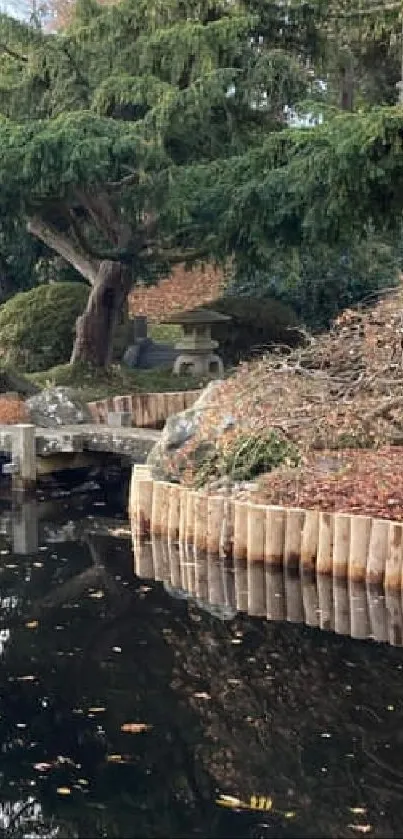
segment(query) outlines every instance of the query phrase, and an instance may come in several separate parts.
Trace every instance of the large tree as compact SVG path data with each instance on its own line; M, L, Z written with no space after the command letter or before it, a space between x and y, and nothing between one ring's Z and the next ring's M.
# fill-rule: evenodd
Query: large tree
M268 4L216 0L125 0L117 5L101 6L91 0L79 0L69 30L52 35L2 16L0 20L0 159L1 211L5 216L26 218L29 231L70 264L93 286L86 310L78 321L73 358L105 366L110 360L114 329L132 284L166 270L173 262L208 257L216 253L218 219L206 226L206 205L200 219L187 211L180 194L184 182L186 194L204 186L197 181L201 165L218 174L231 156L253 155L267 135L285 128L284 106L293 104L306 90L309 79L306 70L309 50L317 50L314 28L310 22L301 48L300 7L286 17L282 2L270 4L270 27L261 12ZM314 10L315 0L303 8Z

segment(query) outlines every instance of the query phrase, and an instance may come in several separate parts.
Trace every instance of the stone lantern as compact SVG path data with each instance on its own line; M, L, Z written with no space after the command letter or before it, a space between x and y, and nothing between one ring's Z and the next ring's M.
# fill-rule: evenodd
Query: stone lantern
M219 342L212 340L211 331L212 326L216 323L230 321L230 317L206 308L202 307L177 314L168 319L166 323L182 325L183 336L174 348L179 352L174 365L173 372L178 375L186 373L198 376L212 375L222 376L224 371L222 359L215 352Z

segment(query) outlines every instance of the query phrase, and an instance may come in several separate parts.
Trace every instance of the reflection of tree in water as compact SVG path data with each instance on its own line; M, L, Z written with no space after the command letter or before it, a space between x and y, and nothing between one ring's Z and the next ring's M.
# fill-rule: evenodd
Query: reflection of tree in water
M24 620L14 627L4 654L0 706L2 801L18 801L21 807L31 796L42 805L42 826L35 834L48 837L59 824L61 836L117 836L178 837L197 836L288 836L346 837L358 835L350 825L372 825L374 837L400 836L403 771L401 752L403 705L401 686L403 659L398 649L370 645L292 625L272 624L243 617L222 623L193 604L171 600L161 586L125 585L124 566L131 561L122 542L91 540L91 551L72 561L72 568L80 573L98 558L109 570L80 591L68 588L64 602L57 596L69 577L65 549L40 554L44 569L36 579L33 567L28 586L26 566L14 568L7 590L24 600ZM273 798L273 812L261 815L236 814L213 807L219 793L248 800L254 794ZM145 722L151 729L135 734L122 732L122 724ZM28 836L28 830L16 821L14 831L3 835ZM29 628L33 607L39 626ZM38 764L51 764L51 768L36 770ZM56 791L69 789L68 796Z

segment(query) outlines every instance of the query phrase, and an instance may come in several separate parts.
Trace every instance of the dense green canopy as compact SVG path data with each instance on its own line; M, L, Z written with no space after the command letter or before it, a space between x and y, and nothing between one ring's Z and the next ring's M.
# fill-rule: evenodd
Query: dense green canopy
M102 7L93 0L79 0L71 27L54 35L0 16L0 212L7 217L26 217L30 231L77 269L94 286L75 356L107 364L106 346L131 283L154 275L181 259L214 258L224 260L230 256L261 269L267 268L274 248L300 247L303 243L324 240L332 243L401 221L403 111L392 108L331 115L317 128L287 129L285 110L317 94L317 75L329 65L329 42L338 54L345 47L356 52L361 29L348 23L352 3L345 3L338 18L332 0L283 3L254 0L128 0ZM393 20L382 16L391 43L397 15L393 11Z

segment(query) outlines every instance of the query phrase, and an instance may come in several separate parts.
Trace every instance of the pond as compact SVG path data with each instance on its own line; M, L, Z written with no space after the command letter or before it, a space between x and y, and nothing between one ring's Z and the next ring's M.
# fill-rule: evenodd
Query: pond
M9 837L162 837L263 837L401 837L403 833L403 664L401 603L387 602L377 591L334 589L329 581L266 578L263 604L261 582L243 570L202 559L190 563L183 546L174 555L156 543L135 559L122 504L123 495L92 488L90 493L31 503L13 510L5 499L0 504L0 834Z

